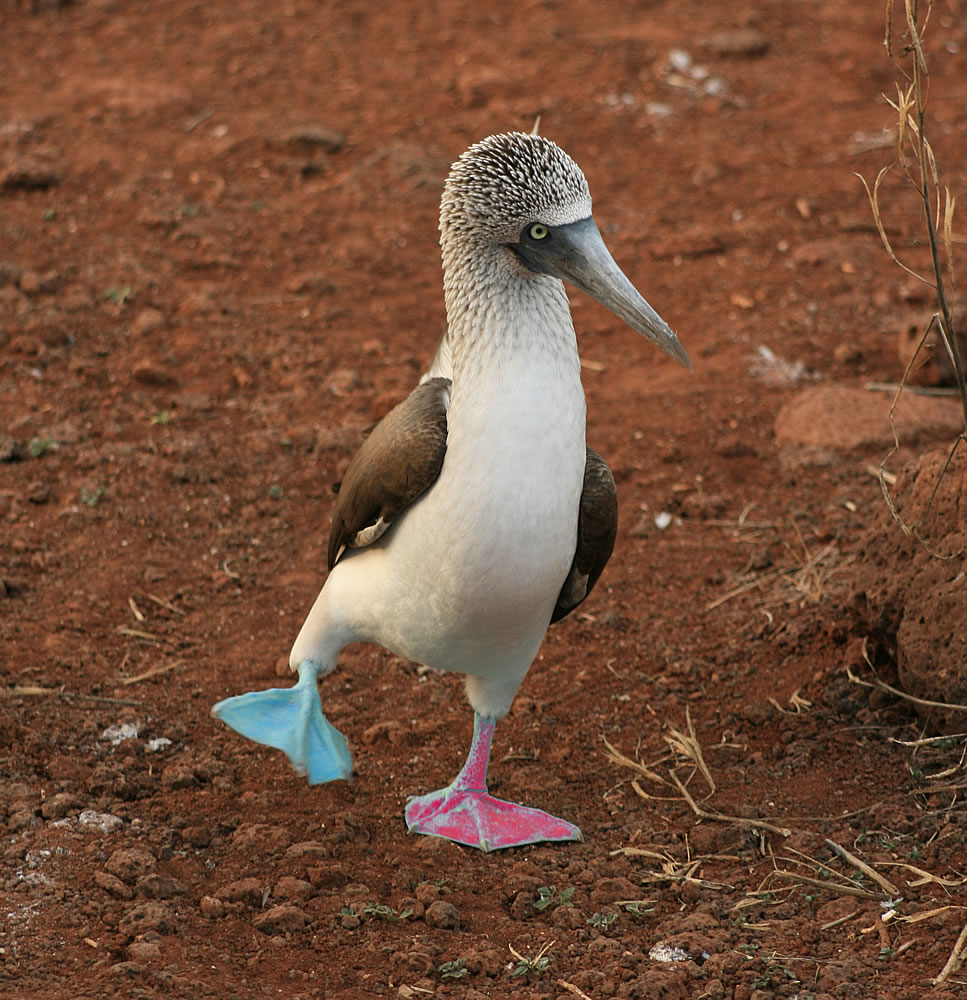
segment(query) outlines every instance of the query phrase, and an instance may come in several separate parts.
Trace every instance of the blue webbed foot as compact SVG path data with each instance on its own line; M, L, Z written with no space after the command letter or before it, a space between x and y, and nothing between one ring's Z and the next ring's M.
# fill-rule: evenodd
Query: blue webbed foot
M225 699L213 706L211 713L248 739L284 751L297 773L306 775L310 784L318 784L338 779L350 779L352 772L352 759L344 736L328 722L322 711L316 681L318 667L306 660L299 666L299 681L294 687L286 689L269 689Z

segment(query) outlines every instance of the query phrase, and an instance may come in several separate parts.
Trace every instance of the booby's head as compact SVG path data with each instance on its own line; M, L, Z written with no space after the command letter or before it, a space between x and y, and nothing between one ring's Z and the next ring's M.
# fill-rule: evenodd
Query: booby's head
M595 298L632 327L687 367L691 367L687 354L674 333L630 283L611 256L592 217L589 187L580 167L557 145L544 137L525 133L504 133L487 138L466 150L451 167L441 202L440 229L445 269L460 259L486 261L486 266L512 269L522 275L545 275L565 280Z

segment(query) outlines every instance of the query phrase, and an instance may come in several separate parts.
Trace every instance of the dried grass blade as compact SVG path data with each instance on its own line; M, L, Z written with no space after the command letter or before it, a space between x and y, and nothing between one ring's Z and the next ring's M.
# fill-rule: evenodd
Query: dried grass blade
M834 853L880 885L892 897L900 897L900 891L893 883L846 849L826 837L825 843Z

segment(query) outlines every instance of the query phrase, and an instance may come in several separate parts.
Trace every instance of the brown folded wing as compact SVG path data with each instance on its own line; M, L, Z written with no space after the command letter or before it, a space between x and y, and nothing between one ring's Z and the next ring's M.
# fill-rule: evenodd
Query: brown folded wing
M552 624L564 617L581 604L591 591L613 552L617 529L617 494L614 480L606 461L592 449L588 447L583 490L579 510L577 546L571 568L562 588L551 619Z
M444 378L433 378L418 386L406 399L387 414L374 429L351 461L343 478L333 515L328 552L328 565L331 570L347 547L364 547L379 538L400 514L435 482L443 465L447 439L447 411L449 404L451 381Z

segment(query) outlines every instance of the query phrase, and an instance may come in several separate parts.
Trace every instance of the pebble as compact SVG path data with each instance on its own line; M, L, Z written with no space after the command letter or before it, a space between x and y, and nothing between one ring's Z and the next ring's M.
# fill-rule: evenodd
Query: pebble
M456 906L449 902L438 899L426 907L424 918L428 927L449 930L457 930L460 926L460 915Z
M291 845L292 839L288 828L266 824L241 824L232 836L231 842L234 849L241 851L252 851L256 853L264 853L286 849Z
M273 896L281 899L292 900L307 899L312 893L312 885L307 881L290 876L281 876L273 891Z
M264 887L261 881L253 877L249 877L231 883L218 889L215 894L216 898L224 902L234 903L240 902L255 906L261 904L263 897Z
M131 938L144 934L149 931L156 931L161 934L168 934L176 932L176 924L174 914L168 906L157 902L145 902L129 910L121 919L118 926L119 933Z
M192 766L183 764L169 764L162 772L162 786L171 789L178 789L193 788L198 784L194 770Z
M204 848L210 845L211 839L211 834L209 828L202 826L187 826L181 832L182 840L196 848Z
M105 870L128 883L133 883L139 878L155 868L157 863L153 855L144 850L126 848L117 850L112 854L105 866Z
M61 275L55 269L41 274L34 271L24 271L20 276L18 284L20 289L24 294L32 296L45 293L55 292L61 284Z
M286 861L295 861L311 859L327 859L330 855L330 851L325 845L317 841L305 841L290 845L286 851L285 856Z
M753 28L745 28L718 32L705 36L701 41L701 45L708 51L716 55L724 57L755 58L762 56L768 52L770 45L768 38L761 32Z
M103 871L95 871L94 876L95 884L107 892L114 897L127 900L133 898L133 890L122 882L117 876Z
M138 962L148 962L157 960L162 957L161 947L157 942L140 940L131 943L128 947L127 951L128 957L131 961Z
M136 335L140 336L152 333L161 328L164 324L164 316L159 310L151 308L146 308L141 310L135 318L131 325L131 332Z
M632 900L641 898L642 890L628 879L621 877L599 879L591 889L591 903L596 906L621 900Z
M276 906L254 918L253 926L260 931L267 934L281 934L304 931L310 922L308 915L293 904L287 903Z
M45 158L34 154L24 153L9 158L0 168L0 190L5 191L46 189L60 182L62 174L59 169Z
M41 814L46 820L60 819L71 813L79 812L83 807L84 803L74 795L63 791L45 800L41 806Z
M221 900L211 896L205 895L200 901L199 908L203 916L210 918L219 918L225 915L225 908L224 904Z
M136 885L137 892L146 897L156 899L167 899L186 894L187 890L186 886L177 879L169 876L162 876L154 871L138 879Z

